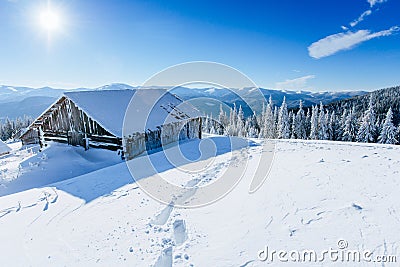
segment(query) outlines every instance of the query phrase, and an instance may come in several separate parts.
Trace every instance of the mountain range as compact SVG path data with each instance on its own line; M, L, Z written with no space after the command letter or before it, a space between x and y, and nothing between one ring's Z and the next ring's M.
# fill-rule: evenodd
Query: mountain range
M253 107L255 112L260 112L262 107L262 100L260 100L260 93L254 88L229 89L201 88L175 87L171 91L184 100L190 101L193 104L200 110L208 114L213 114L215 117L219 112L219 108L221 103L231 107L235 104L238 107L242 105L245 115L251 115L251 111L249 105ZM40 88L18 87L3 85L0 88L0 119L21 117L25 115L35 117L39 115L60 96L66 91L72 91L58 88L44 87ZM285 96L289 108L294 108L298 106L301 99L305 107L321 103L326 104L336 101L366 94L368 92L362 91L322 92L277 90L260 88L261 94L267 99L271 96L274 103L279 106ZM113 90L134 89L139 88L124 84L111 84L95 88L79 88L71 90Z

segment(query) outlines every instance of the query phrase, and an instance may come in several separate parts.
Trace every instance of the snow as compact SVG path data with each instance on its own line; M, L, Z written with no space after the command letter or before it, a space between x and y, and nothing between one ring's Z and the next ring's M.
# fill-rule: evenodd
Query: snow
M34 145L22 147L20 143L15 143L13 147L13 151L8 155L2 157L0 163L0 196L6 195L32 188L43 186L52 183L64 180L97 170L112 165L123 162L121 158L115 152L101 149L92 149L85 151L83 147L76 147L54 142L47 142L48 145L39 153L39 145Z
M100 125L112 134L118 137L124 136L122 130L124 123L125 113L128 112L130 122L128 120L126 133L144 132L145 128L155 130L157 126L163 125L166 119L170 118L166 121L171 122L180 120L167 115L171 112L172 107L179 106L179 109L189 117L197 117L201 115L189 103L182 103L182 100L162 89L139 89L137 90L107 90L85 91L73 91L64 93L65 96L70 99L89 116L99 123ZM157 103L155 101L162 97Z
M0 141L0 156L4 154L9 153L11 150L11 148L1 140Z
M208 89L204 92L210 93L208 94L213 94L214 93L216 89L214 88L209 88L211 89Z
M265 183L255 193L249 194L249 186L263 149L264 143L258 140L251 140L256 144L243 149L246 155L251 155L244 177L232 191L223 198L213 204L194 209L183 209L161 204L145 194L131 178L125 163L121 163L50 185L0 197L0 251L8 257L2 257L2 266L93 266L192 266L280 266L279 262L262 262L257 259L258 251L267 246L271 249L296 250L312 249L318 251L336 247L339 239L346 240L350 249L369 249L376 255L399 255L400 245L400 203L397 198L400 187L399 174L400 170L399 147L390 145L348 143L342 142L285 140L276 141L276 150L272 167ZM229 147L224 145L229 137L208 137L220 151L205 172L189 174L185 177L176 177L179 170L170 166L160 152L150 155L154 162L158 162L158 170L173 180L199 180L206 184L214 181L227 166L231 155ZM180 150L191 159L198 159L200 140L180 143ZM53 157L61 155L64 151L61 143L55 150ZM321 266L322 263L306 263L306 266ZM354 263L339 262L345 266L354 266ZM371 263L367 266L382 266L381 263ZM44 152L37 152L34 157L43 156ZM139 164L143 157L132 159ZM151 176L138 178L151 180ZM324 265L335 265L328 261Z
M9 86L7 87L6 88L13 92L18 92L18 90L12 87Z
M187 101L182 100L176 96L162 89L143 89L141 90L137 90L126 111L124 123L123 135L127 135L138 132L140 133L144 132L144 129L157 130L156 126L161 126L165 124L177 122L185 120L189 118L195 118L203 116L198 110Z
M67 92L63 94L70 99L89 116L96 121L103 127L112 134L119 137L122 137L122 127L126 109L131 99L135 93L135 90L101 90L97 91L91 91Z

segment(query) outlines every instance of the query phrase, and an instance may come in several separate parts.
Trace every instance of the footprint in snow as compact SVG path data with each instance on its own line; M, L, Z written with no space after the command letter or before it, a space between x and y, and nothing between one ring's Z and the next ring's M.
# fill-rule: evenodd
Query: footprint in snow
M152 266L155 267L172 267L172 247L169 247L165 249L161 252L161 254L154 265Z
M184 220L175 220L173 224L173 229L175 242L178 246L182 244L187 240L187 236L186 225Z
M172 203L168 205L159 213L159 214L155 216L155 218L151 220L151 223L157 225L164 225L168 220L173 209L173 205Z

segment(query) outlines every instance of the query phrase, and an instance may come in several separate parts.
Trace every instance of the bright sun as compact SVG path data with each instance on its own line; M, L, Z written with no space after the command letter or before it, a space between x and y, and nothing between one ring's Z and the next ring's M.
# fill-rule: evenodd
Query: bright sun
M40 24L43 28L44 29L49 32L55 31L59 29L61 25L61 19L60 15L54 10L49 9L42 11L40 14Z

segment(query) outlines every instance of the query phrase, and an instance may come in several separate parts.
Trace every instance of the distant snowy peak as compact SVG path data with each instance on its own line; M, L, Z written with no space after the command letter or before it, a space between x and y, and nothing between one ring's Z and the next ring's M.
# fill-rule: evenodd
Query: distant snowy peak
M8 86L4 88L7 89L13 92L18 92L18 90L13 87Z
M59 96L63 93L63 90L46 87L39 88L19 87L3 85L0 85L0 103L11 102L21 101L27 98L32 97L40 96L49 97L53 97L55 98Z
M208 94L213 94L214 93L216 89L214 88L209 88L211 89L208 89L204 92L210 93Z
M97 90L125 90L129 89L130 90L135 89L137 88L126 84L120 83L111 83L113 84L105 85L94 89Z

